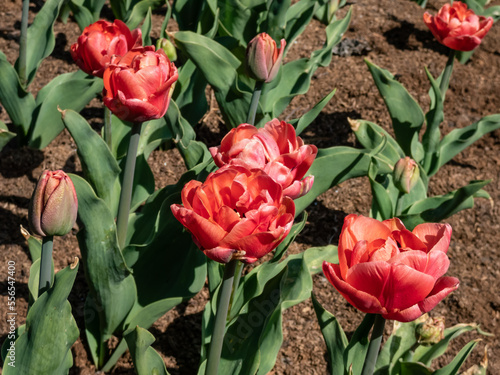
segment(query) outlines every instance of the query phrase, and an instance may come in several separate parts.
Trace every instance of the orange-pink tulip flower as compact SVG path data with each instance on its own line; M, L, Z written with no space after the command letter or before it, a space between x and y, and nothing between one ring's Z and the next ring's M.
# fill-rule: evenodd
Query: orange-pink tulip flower
M467 8L467 5L459 1L455 1L452 5L446 4L441 8L435 17L427 12L423 16L425 24L427 25L437 40L444 45L454 50L461 51L470 51L476 48L490 29L493 24L493 18L476 15L473 11Z
M227 263L234 258L248 264L254 262L276 248L289 233L294 220L295 208L293 201L289 198L283 196L281 186L260 170L250 170L240 166L234 166L228 165L209 175L204 183L192 180L183 187L181 195L183 205L175 204L170 207L174 215L190 232L196 245L204 252L206 256L220 263Z
M296 135L294 127L286 122L275 119L259 129L252 125L242 124L230 131L223 139L220 146L209 149L217 166L221 167L226 164L236 164L261 169L270 176L283 187L283 194L295 199L306 194L312 187L314 180L314 176L304 177L312 164L317 154L317 147L313 145L305 145L302 139Z
M339 264L323 262L323 272L331 284L356 308L366 313L380 314L385 318L405 322L414 320L435 307L441 300L458 287L460 281L453 277L443 277L449 266L449 260L446 253L449 246L452 230L450 225L429 223L417 225L413 231L407 230L399 219L395 218L381 222L377 220L357 215L348 215L345 219L338 245Z
M75 223L77 217L78 205L77 197L74 186L70 178L61 170L55 171L44 171L39 180L31 198L28 214L29 214L29 223L32 231L39 236L52 236L56 235L61 236L66 234L71 230Z
M121 20L116 20L112 23L104 20L100 20L84 28L76 43L71 46L70 51L72 57L78 66L86 73L102 78L104 71L110 62L113 55L123 56L131 49L142 45L141 32L139 28L132 31Z
M153 46L133 48L122 57L113 59L104 73L103 79L104 83L104 104L118 117L122 120L138 123L162 117L167 111L174 84L178 77L177 68L168 58L163 50L155 51Z

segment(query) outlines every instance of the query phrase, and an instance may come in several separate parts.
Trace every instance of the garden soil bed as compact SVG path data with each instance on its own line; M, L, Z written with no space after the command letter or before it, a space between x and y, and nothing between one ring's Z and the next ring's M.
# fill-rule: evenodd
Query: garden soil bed
M302 135L305 141L321 147L340 145L357 146L347 119L362 118L390 128L389 116L364 62L367 59L392 72L426 110L429 103L428 95L429 85L423 68L427 66L435 77L441 72L447 59L447 50L436 41L423 22L421 8L408 0L356 0L348 3L353 9L353 18L341 49L336 50L329 67L317 69L308 94L295 99L281 119L287 120L300 116L334 88L338 91L318 118ZM481 339L462 371L481 361L487 351L490 374L500 374L500 178L500 130L486 136L453 159L430 181L430 195L442 194L462 186L471 180L492 179L485 189L491 196L491 200L477 200L475 207L449 218L453 231L449 255L451 262L448 274L460 278L460 287L434 309L431 315L444 315L447 327L459 323L479 323L482 329L496 336L487 337L471 334L458 338L438 365L445 365L465 343L472 339ZM37 180L44 169L62 169L76 174L81 171L74 142L65 131L43 150L7 146L0 155L0 343L7 337L7 261L16 261L18 325L25 321L28 294L29 254L20 226L27 227L27 206ZM487 115L500 113L500 26L495 24L469 62L463 65L456 63L445 105L444 133L468 125ZM197 296L173 309L155 323L150 330L156 337L154 347L164 359L170 374L196 374L199 359L201 318L208 292L204 289ZM309 222L289 251L298 252L310 247L337 243L343 219L349 213L368 214L371 197L367 178L348 180L323 194L307 209ZM283 321L284 339L273 374L328 374L326 348L310 300L286 310ZM65 25L59 22L55 25L56 46L52 55L43 62L31 89L35 93L57 75L76 70L68 50L81 31L72 20ZM362 314L349 305L319 273L314 278L314 292L321 303L338 318L349 335L362 319ZM0 48L12 64L17 56L20 23L21 1L0 0ZM149 162L155 175L157 188L173 183L185 169L177 150L153 152ZM323 43L323 26L314 20L291 48L287 59L306 57ZM218 144L226 131L215 106L197 127L198 137L210 146ZM80 256L74 232L55 241L54 255L56 272ZM70 299L80 330L83 326L83 303L88 290L81 267ZM88 375L96 372L87 354L84 341L80 338L72 348L75 364L70 374ZM102 126L100 101L95 99L82 113L97 130ZM124 355L112 374L134 374L130 356ZM153 37L157 37L165 9L155 11ZM427 9L434 14L444 2L431 0ZM0 120L10 123L5 111L0 107ZM33 2L31 20L42 2ZM338 12L343 17L347 7ZM388 334L393 324L387 324ZM105 9L105 17L112 14Z

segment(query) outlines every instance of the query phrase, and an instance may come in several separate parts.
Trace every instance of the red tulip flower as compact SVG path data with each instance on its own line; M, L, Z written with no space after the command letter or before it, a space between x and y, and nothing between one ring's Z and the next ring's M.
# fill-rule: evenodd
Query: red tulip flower
M250 170L240 166L226 166L209 175L204 183L193 180L186 184L182 191L181 196L183 205L175 204L171 206L172 211L177 220L191 232L194 241L207 257L221 263L227 263L232 260L236 259L248 264L254 262L276 248L289 233L294 220L295 208L293 201L289 198L283 196L281 186L260 170Z
M72 57L78 66L86 73L102 78L104 71L110 62L113 55L123 56L131 49L142 45L141 32L139 28L132 31L121 20L116 20L112 23L104 20L100 20L84 28L83 32L79 37L76 43L71 46L70 51Z
M106 70L103 77L104 85L104 104L118 117L122 120L137 123L160 118L166 113L168 107L174 84L178 77L177 68L168 58L163 50L155 51L153 46L148 46L133 49L120 58L115 57Z
M294 127L286 122L275 119L265 124L263 128L257 129L254 125L242 124L230 131L223 139L220 146L209 148L216 165L220 167L226 164L245 165L250 168L260 168L283 187L283 194L294 199L304 195L312 188L314 176L303 178L309 169L317 154L317 147L313 145L305 145L302 139L296 135Z
M441 300L458 287L460 281L453 277L443 277L449 266L449 260L446 254L450 241L452 231L450 224L437 224L429 223L417 225L413 231L407 230L399 219L395 218L383 222L362 216L348 215L345 219L338 245L339 264L323 263L323 272L331 284L356 308L366 313L381 314L384 318L406 322L414 320L435 307Z
M261 33L252 39L247 46L246 55L247 69L250 76L258 81L270 82L275 78L279 71L282 61L284 50L286 43L285 39L281 39L279 51L276 42L266 33Z
M456 1L451 5L446 3L439 11L437 16L433 16L426 12L423 17L425 23L429 28L437 40L444 45L454 50L461 51L470 51L476 48L480 43L493 24L493 18L476 15L472 10L468 9L466 4Z
M56 235L61 236L67 234L72 228L76 222L78 206L77 197L74 186L70 178L61 170L55 171L44 171L39 180L31 198L29 209L29 223L32 231L39 236L52 236Z

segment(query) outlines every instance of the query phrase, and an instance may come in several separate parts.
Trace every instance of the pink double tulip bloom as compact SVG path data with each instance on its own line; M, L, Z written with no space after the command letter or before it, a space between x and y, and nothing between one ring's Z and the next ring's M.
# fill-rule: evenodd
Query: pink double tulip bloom
M172 93L174 84L178 77L177 68L168 58L163 50L155 51L154 45L132 49L123 56L114 58L105 71L103 78L104 84L104 104L118 117L122 120L137 123L160 118L166 113Z
M407 230L399 219L395 218L381 222L377 220L357 215L348 215L345 219L338 245L339 264L323 262L323 272L331 284L356 308L366 313L381 314L384 318L406 322L414 320L435 307L441 300L458 287L459 279L443 276L449 268L449 260L447 254L452 230L450 225L429 223L417 225L413 231Z
M313 145L305 145L302 139L296 135L294 127L286 122L275 119L259 129L252 125L242 124L230 131L223 139L220 146L209 148L216 165L220 167L226 164L243 165L248 167L261 169L282 186L284 195L294 199L304 195L311 189L314 181L314 176L304 177L312 164L317 154L317 147Z
M266 33L259 34L250 41L247 47L246 54L246 58L248 74L253 78L258 81L270 82L275 78L279 71L282 62L284 50L286 43L285 39L280 40L280 47L278 51L276 42Z
M44 171L39 180L31 198L29 209L29 222L31 229L36 235L43 236L52 236L56 235L61 236L69 233L76 221L78 208L78 204L77 197L74 186L70 178L61 170L55 171Z
M423 16L425 24L427 25L437 40L442 44L454 50L461 51L470 51L476 48L493 25L493 18L476 15L473 11L467 8L467 5L459 1L455 1L452 5L446 4L441 8L436 16L430 15L427 11Z
M104 71L110 62L113 55L123 56L131 49L142 45L141 32L139 28L132 31L121 20L116 20L112 23L104 20L100 20L84 28L76 43L71 46L70 51L72 57L78 66L86 73L102 78Z
M228 165L209 175L204 183L192 180L183 187L181 195L183 205L175 204L170 207L174 215L190 232L196 245L204 252L206 256L220 263L226 263L231 260L236 259L248 264L254 262L276 248L288 234L293 224L295 209L293 201L289 198L283 196L281 186L260 170L250 170L241 166L232 166Z

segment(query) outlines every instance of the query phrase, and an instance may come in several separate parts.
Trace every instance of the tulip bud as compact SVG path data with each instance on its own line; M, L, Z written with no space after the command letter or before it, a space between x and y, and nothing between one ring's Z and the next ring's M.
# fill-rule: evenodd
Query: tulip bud
M29 223L32 231L39 236L52 236L56 235L61 236L66 234L71 230L75 223L77 215L78 203L74 186L70 178L62 171L59 170L57 171L44 171L39 180L31 198L29 209Z
M410 194L411 189L415 186L419 179L419 168L417 164L414 160L409 157L406 157L399 160L394 167L393 176L395 186L403 193Z
M437 343L441 341L444 337L444 331L445 327L444 318L442 316L434 318L426 316L422 323L417 324L415 329L415 333L419 344L424 345L432 345Z
M169 40L165 38L159 38L156 45L156 50L162 49L165 53L171 62L173 62L177 60L177 54L176 49L172 42Z
M278 50L276 43L267 33L261 33L250 41L247 47L246 54L246 58L248 74L253 78L258 81L270 82L275 78L280 68L286 43L285 39L281 39L280 45L280 49Z

